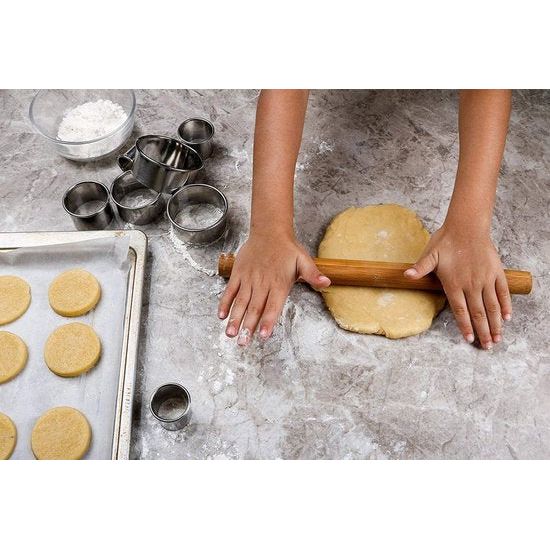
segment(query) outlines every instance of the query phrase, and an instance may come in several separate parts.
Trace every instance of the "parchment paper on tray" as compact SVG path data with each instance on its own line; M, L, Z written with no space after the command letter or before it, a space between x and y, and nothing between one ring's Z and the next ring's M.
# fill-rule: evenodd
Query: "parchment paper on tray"
M0 275L18 275L31 285L31 304L26 313L16 321L0 328L16 334L24 340L29 350L29 360L22 372L9 382L0 385L0 411L12 418L17 427L18 439L12 459L33 458L30 442L31 433L35 422L44 412L53 407L64 405L75 407L85 414L92 426L92 443L86 459L110 459L111 455L115 413L123 339L123 332L129 268L129 237L122 236L96 239L74 243L23 248L0 252ZM91 325L101 339L102 353L99 363L87 373L75 378L62 378L52 373L45 364L43 354L45 341L56 327L72 321L80 321ZM87 269L97 278L101 286L102 296L96 308L86 315L74 318L63 318L52 310L48 302L48 286L55 276L64 271L76 267Z

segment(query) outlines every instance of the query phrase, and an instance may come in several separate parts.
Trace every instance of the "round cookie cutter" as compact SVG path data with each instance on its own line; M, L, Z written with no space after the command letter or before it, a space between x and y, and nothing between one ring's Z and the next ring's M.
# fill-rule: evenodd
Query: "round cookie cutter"
M191 398L187 389L181 384L173 382L162 385L153 392L150 402L150 409L154 418L158 420L163 428L170 431L180 430L188 424L191 416ZM165 408L178 413L173 415L166 414L163 404Z
M131 170L135 178L141 183L159 193L171 193L182 187L203 168L203 162L199 154L193 149L178 139L160 135L144 135L137 139L134 146L118 158L118 163L123 171Z
M200 156L203 161L211 156L213 149L213 139L215 132L212 122L206 119L198 117L189 118L182 122L178 129L178 134L182 142L195 150Z
M109 200L110 193L107 187L103 183L92 181L83 181L75 184L68 189L64 194L62 200L63 207L72 219L75 226L78 230L100 230L104 229L111 223L113 216L113 212ZM79 211L84 205L97 202L97 208L85 213L79 213Z
M141 183L136 179L131 171L125 171L114 180L111 186L111 197L122 220L135 225L145 225L150 223L157 219L164 209L166 201L161 193L157 193ZM123 202L126 197L131 194L140 191L148 191L153 194L150 200L133 206Z
M171 224L179 238L188 243L195 245L204 245L213 243L221 237L225 232L227 227L228 209L228 202L226 196L218 189L210 185L200 183L187 185L179 190L171 196L167 204L167 214ZM219 218L214 222L207 226L203 227L191 227L183 225L176 220L178 215L186 206L198 204L212 205L220 209L221 213Z

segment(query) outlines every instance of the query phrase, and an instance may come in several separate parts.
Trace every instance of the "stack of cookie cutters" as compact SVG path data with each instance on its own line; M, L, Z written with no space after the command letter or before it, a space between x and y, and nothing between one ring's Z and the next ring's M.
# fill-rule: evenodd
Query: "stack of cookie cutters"
M181 240L196 245L209 244L219 239L227 230L228 203L224 194L216 188L205 183L195 183L199 174L204 173L204 162L212 155L215 130L211 122L204 118L192 117L182 122L178 128L178 138L154 134L140 136L129 150L118 157L118 163L123 172L113 180L110 191L100 182L79 182L66 191L62 204L72 218L77 229L106 229L113 217L112 202L122 220L133 225L143 225L152 223L166 210L174 231ZM211 204L220 212L219 218L206 227L186 227L177 222L177 213L190 204ZM98 209L82 213L82 205L92 200ZM134 204L128 201L130 194L140 194L141 200Z

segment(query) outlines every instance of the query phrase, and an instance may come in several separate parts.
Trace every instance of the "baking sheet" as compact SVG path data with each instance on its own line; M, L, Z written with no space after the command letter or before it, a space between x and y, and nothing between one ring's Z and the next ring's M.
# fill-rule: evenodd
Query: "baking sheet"
M86 415L92 427L92 443L86 459L110 459L111 455L122 349L127 288L130 263L128 257L129 239L126 235L58 245L27 247L0 253L0 275L18 275L31 285L31 304L26 313L16 321L0 328L18 334L28 346L29 356L27 365L21 373L12 380L0 385L0 411L8 415L16 424L18 435L17 445L12 458L17 459L33 458L30 442L31 431L38 417L52 407L66 405L79 409ZM93 327L102 342L102 355L97 365L87 373L75 378L63 378L51 373L43 359L43 349L47 338L56 327L71 321L85 322ZM92 312L78 318L65 318L58 315L50 308L47 295L50 282L62 271L80 266L91 272L99 281L102 291L100 302Z

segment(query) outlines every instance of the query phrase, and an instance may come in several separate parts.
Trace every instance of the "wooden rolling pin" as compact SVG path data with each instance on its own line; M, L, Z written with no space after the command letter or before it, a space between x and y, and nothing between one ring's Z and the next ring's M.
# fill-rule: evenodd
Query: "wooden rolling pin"
M432 273L417 280L408 279L403 275L404 271L414 264L402 263L338 259L313 258L316 265L323 275L327 276L334 285L411 289L421 290L442 291L442 286L436 275ZM529 294L532 289L532 277L530 272L504 269L509 288L510 294ZM235 258L234 254L222 254L219 259L218 268L219 275L225 278L230 278Z

